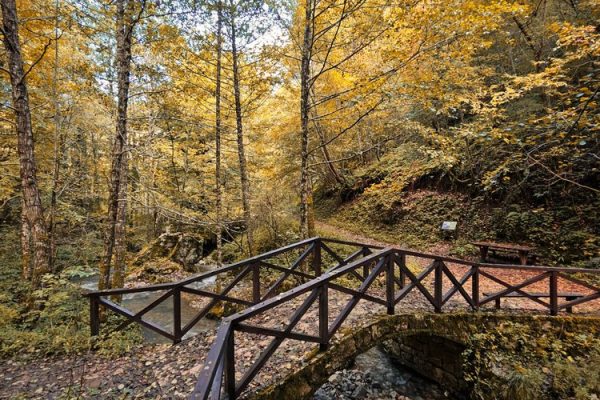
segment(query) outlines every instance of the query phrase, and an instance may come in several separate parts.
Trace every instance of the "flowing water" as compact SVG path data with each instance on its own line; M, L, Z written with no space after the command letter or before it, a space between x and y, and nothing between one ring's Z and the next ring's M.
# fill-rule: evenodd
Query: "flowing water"
M172 297L169 297L143 316L143 320L154 322L168 331L172 331L173 317L173 306ZM124 295L120 304L134 313L139 311L166 292L157 290L156 292L143 292ZM181 298L181 312L182 326L189 322L199 311L191 306L190 301L184 294ZM214 330L219 322L203 318L184 336L184 339L203 331ZM170 340L147 328L143 327L142 329L145 340L151 343L170 343ZM97 290L98 284L98 275L87 277L76 280L82 288L89 290ZM216 277L212 277L202 281L187 285L189 287L199 289L209 287L214 284Z

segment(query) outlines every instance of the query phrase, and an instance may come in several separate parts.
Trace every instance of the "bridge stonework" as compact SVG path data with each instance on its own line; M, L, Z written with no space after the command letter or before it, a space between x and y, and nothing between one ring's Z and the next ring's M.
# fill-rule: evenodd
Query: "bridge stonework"
M440 384L444 389L460 397L464 397L468 392L469 388L464 378L463 368L461 355L467 347L465 344L429 333L417 333L412 335L397 335L383 342L383 348L395 361Z
M600 317L576 316L523 315L504 313L465 312L442 314L419 313L384 316L360 328L347 332L326 351L312 354L304 365L284 379L249 396L251 400L308 399L334 372L350 367L355 357L376 345L384 343L384 347L391 352L392 357L398 357L400 362L439 383L448 391L463 395L469 390L462 378L460 355L462 349L466 347L472 335L491 329L504 322L512 322L538 327L541 331L553 327L572 332L593 332L600 333Z

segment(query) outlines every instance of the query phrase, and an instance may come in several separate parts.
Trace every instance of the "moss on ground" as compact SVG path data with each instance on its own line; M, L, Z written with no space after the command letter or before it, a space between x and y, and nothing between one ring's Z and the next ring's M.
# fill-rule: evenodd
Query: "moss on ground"
M467 349L463 352L465 378L470 385L471 399L537 400L548 399L590 399L600 395L599 379L600 363L600 318L568 316L552 317L541 315L522 315L495 313L452 313L448 314L408 314L383 317L358 329L343 331L344 335L325 352L316 354L310 352L306 363L291 375L251 396L252 400L266 400L287 398L306 399L335 372L349 366L355 357L380 342L402 336L421 334L440 336L466 345Z

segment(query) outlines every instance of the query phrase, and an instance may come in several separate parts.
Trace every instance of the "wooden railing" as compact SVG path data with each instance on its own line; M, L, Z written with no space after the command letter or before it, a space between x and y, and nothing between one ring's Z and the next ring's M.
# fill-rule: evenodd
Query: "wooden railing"
M397 305L414 289L419 291L436 312L441 312L450 299L459 295L471 309L478 310L480 306L504 297L511 293L517 293L556 314L561 310L592 301L600 298L600 288L572 276L572 274L590 274L600 277L600 270L560 268L533 266L483 264L396 248L384 248L343 266L338 266L295 288L224 319L218 329L216 338L208 354L192 395L192 399L235 399L241 395L284 340L291 339L318 344L321 351L325 350L334 336L361 299L366 301L385 306L387 314L394 314ZM270 343L263 349L250 367L242 374L240 379L236 379L235 340L236 333L248 333L271 337ZM253 324L248 321L286 303L293 307L294 300L304 299L289 318L284 329L275 329ZM294 328L314 303L318 303L318 335L294 332ZM558 282L559 278L588 290L577 299L559 304ZM329 294L333 290L352 295L341 310L332 317L329 301ZM544 281L547 285L549 304L523 289ZM483 278L504 289L481 297L480 282ZM407 257L430 261L426 267L416 274L407 264ZM510 283L498 276L508 271L517 271L523 279L517 283ZM385 296L380 297L367 293L370 287L378 280L383 282ZM349 288L339 284L340 278L349 277L358 279L358 288Z
M399 248L388 248L326 238L312 238L230 265L174 283L135 288L88 292L90 302L91 332L96 336L100 331L100 306L126 317L118 330L134 322L153 330L176 343L220 302L243 305L244 310L222 319L216 338L207 355L192 397L196 399L234 399L240 396L283 342L288 339L318 344L320 350L324 350L361 300L384 307L388 314L393 314L401 301L414 291L419 292L435 312L441 312L451 304L476 310L491 302L517 295L532 302L540 309L554 315L585 303L595 311L600 308L595 300L600 299L600 288L589 282L600 282L600 270L536 266L484 264ZM236 333L260 335L272 338L247 370L236 380ZM165 291L158 298L139 311L134 313L115 302L109 297L149 291ZM143 318L147 313L169 298L173 301L173 328L169 330ZM183 324L181 316L181 294L198 296L210 300L189 322ZM316 335L295 331L297 324L316 302L318 310L318 325ZM216 276L228 282L217 292L194 288L188 285ZM329 303L332 290L350 297L339 311ZM266 316L283 324L283 328L266 327L253 323L253 317ZM574 300L559 291L560 283L576 287L581 291ZM292 277L303 282L282 293L284 282ZM289 308L287 320L273 309L283 305ZM236 288L247 293L247 297L231 294ZM284 257L293 260L288 266L279 265ZM275 279L265 276L267 271L281 274ZM342 256L341 251L351 252Z
M370 253L380 247L357 243L315 238L311 238L229 265L176 282L141 287L93 291L84 294L90 300L90 327L92 336L99 335L101 326L100 306L125 318L124 322L113 330L121 330L135 322L177 343L203 318L221 302L246 306L252 306L279 293L287 278L294 277L307 281L320 275L323 266L322 251L336 268ZM134 312L126 308L113 299L132 294L150 292L164 292L141 310ZM181 298L182 294L211 300L189 321L183 323L181 311ZM170 329L159 325L144 317L158 306L167 301L172 301L172 325ZM218 292L193 287L194 284L215 277L220 280L226 281ZM342 258L328 246L325 242L358 248L347 257ZM229 293L251 281L251 297L247 299L233 296ZM263 293L265 275L267 271L281 274ZM276 264L281 258L295 256L294 261L287 267Z

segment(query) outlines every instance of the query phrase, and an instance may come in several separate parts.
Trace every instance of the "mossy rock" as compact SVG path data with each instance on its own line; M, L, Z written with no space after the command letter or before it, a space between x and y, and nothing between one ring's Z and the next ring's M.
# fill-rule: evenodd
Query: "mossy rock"
M160 259L166 259L176 263L183 267L187 272L195 272L196 265L201 261L204 256L204 246L206 239L199 235L177 232L174 233L168 232L161 235L142 249L132 262L132 267L139 267L153 260Z
M136 280L154 283L160 283L173 281L173 275L183 273L183 267L179 264L167 258L160 257L155 259L149 260L140 265L133 264L128 274L128 279L132 280Z

